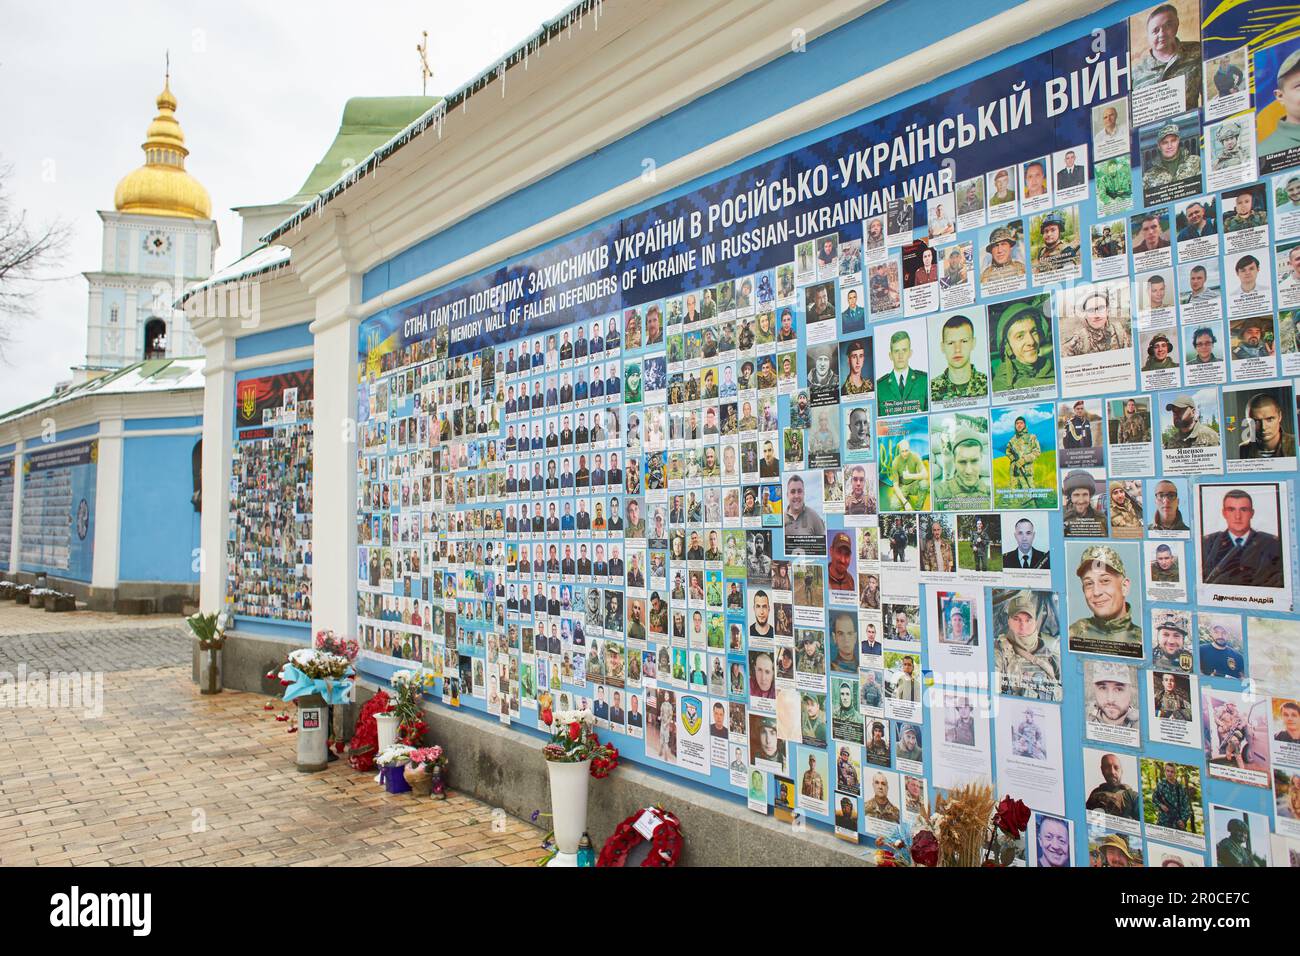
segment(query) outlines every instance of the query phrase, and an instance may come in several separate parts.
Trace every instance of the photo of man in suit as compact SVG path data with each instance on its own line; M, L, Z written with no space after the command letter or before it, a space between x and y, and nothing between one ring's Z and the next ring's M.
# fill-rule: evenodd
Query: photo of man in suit
M1281 542L1276 535L1254 528L1251 523L1255 515L1254 501L1250 493L1240 488L1233 488L1224 494L1220 511L1226 525L1225 530L1203 535L1201 541L1201 579L1204 584L1274 588L1284 588Z
M929 392L927 373L910 367L912 356L912 343L909 333L903 329L893 333L889 341L889 357L891 366L877 381L878 412L880 416L910 414L927 411Z
M1003 570L1019 569L1024 570L1044 570L1050 567L1050 553L1033 547L1036 532L1033 522L1028 518L1021 518L1015 524L1014 533L1016 548L1003 554Z

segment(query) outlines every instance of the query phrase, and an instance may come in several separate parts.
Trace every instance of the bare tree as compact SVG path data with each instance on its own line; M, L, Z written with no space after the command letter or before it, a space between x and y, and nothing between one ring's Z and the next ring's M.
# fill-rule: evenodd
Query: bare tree
M0 355L11 340L15 321L31 317L34 311L32 283L66 277L45 275L62 260L70 233L69 225L57 219L42 226L29 224L26 210L15 211L5 186L13 173L10 165L0 165Z

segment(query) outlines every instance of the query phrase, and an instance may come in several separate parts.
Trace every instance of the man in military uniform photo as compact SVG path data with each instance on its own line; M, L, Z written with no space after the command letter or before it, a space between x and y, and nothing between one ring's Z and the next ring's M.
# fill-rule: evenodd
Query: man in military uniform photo
M890 469L891 486L889 493L892 506L891 510L901 510L912 511L922 508L929 496L928 477L924 463L918 454L911 450L910 440L904 438L898 442ZM903 560L896 552L894 560Z
M956 571L955 549L952 540L945 535L942 522L936 519L931 522L929 535L926 536L921 549L921 571L951 573Z
M844 509L846 515L864 516L874 513L876 509L876 503L868 496L866 470L863 465L853 465L849 472L849 486Z
M1182 141L1178 124L1169 121L1159 129L1157 136L1156 151L1145 155L1142 173L1145 205L1151 205L1177 197L1178 193L1186 194L1200 191L1202 166L1200 155Z
M988 393L988 377L970 364L975 343L975 332L972 320L966 316L958 314L946 320L941 331L941 347L947 363L943 372L930 380L931 400L937 402L955 398L972 397L985 397Z
M1108 752L1101 757L1100 766L1103 782L1090 791L1084 807L1089 810L1100 810L1107 815L1139 821L1139 804L1137 791L1123 782L1121 761L1118 756Z
M991 489L990 477L985 473L985 440L982 434L967 426L957 430L952 449L954 465L952 475L935 483L933 490L933 497L936 509L964 510L973 507L987 507Z
M1278 118L1274 131L1259 144L1258 154L1262 158L1300 147L1300 50L1296 50L1287 56L1279 66L1274 96L1284 115Z
M923 762L923 750L917 727L911 724L902 724L896 752L897 760L909 760L919 763Z
M1039 252L1035 260L1035 274L1056 272L1063 270L1077 270L1081 264L1079 244L1067 245L1063 240L1066 227L1065 219L1061 213L1053 211L1047 214L1038 226L1041 243Z
M1179 615L1169 611L1156 620L1156 636L1153 652L1152 667L1161 670L1175 670L1182 673L1189 673L1192 668L1192 654L1186 646L1187 631Z
M1014 422L1014 434L1008 441L1005 450L1009 463L1012 489L1034 489L1034 464L1042 452L1039 439L1028 430L1026 419L1022 416L1017 416Z
M1031 590L1014 591L1005 606L1008 629L994 641L995 668L1000 680L1001 693L1042 700L1059 700L1061 695L1059 650L1040 635L1038 601Z
M1163 479L1155 484L1154 494L1155 502L1154 519L1147 528L1151 531L1185 532L1190 530L1180 513L1178 489L1171 480Z
M1066 420L1061 443L1063 448L1071 449L1078 448L1091 448L1093 441L1091 420L1086 410L1086 406L1084 400L1077 400L1072 407L1072 416Z
M1243 489L1232 489L1224 495L1221 511L1226 526L1224 530L1202 536L1201 546L1201 581L1206 584L1276 588L1284 587L1281 543L1276 535L1253 528L1252 523L1255 512L1251 495Z
M1128 348L1131 342L1130 333L1126 322L1111 312L1110 293L1103 287L1093 287L1079 302L1079 316L1082 321L1079 331L1064 343L1062 355L1073 357Z
M1185 110L1193 110L1200 107L1202 84L1201 46L1199 42L1182 40L1177 36L1180 25L1178 11L1172 4L1165 3L1156 7L1146 16L1145 35L1149 45L1149 50L1132 64L1130 78L1132 89L1135 90L1183 77Z
M802 775L801 790L803 796L818 800L823 800L825 796L824 783L816 768L816 756L809 753L806 772Z
M1249 151L1241 147L1240 142L1242 131L1239 125L1235 122L1226 122L1218 128L1215 134L1215 139L1218 145L1213 165L1215 171L1230 168L1246 163L1249 158Z
M1149 580L1154 583L1160 583L1177 584L1180 580L1181 576L1178 562L1169 545L1161 543L1156 549L1156 558L1149 567Z
M1140 407L1136 398L1130 398L1125 401L1124 415L1117 424L1116 444L1128 444L1145 443L1151 441L1151 427L1149 414L1144 407Z
M1188 697L1179 690L1176 676L1170 672L1158 675L1159 683L1153 692L1153 702L1156 716L1163 719L1170 719L1190 723L1192 719L1191 703Z
M1210 642L1202 643L1199 650L1200 670L1204 676L1227 677L1241 679L1245 676L1244 659L1241 654L1228 644L1228 631L1223 624L1216 624L1211 628Z
M1096 487L1093 477L1086 471L1076 469L1068 473L1063 482L1063 491L1067 499L1063 523L1065 535L1094 536L1104 535L1106 528L1106 518L1104 512L1095 507L1093 503Z
M1113 535L1119 537L1139 537L1144 524L1141 503L1130 488L1130 483L1122 480L1111 481L1110 490L1110 520ZM1134 487L1138 486L1139 482L1131 482Z
M1258 393L1247 402L1246 417L1251 420L1253 437L1239 446L1238 452L1241 459L1262 459L1296 457L1296 439L1288 430L1289 414L1285 414L1276 397L1269 393Z
M1147 348L1147 357L1142 366L1142 371L1149 371L1177 369L1179 364L1172 356L1173 347L1172 343L1166 334L1162 332L1155 335L1149 342Z
M1099 660L1090 663L1092 682L1087 691L1090 699L1085 711L1085 721L1108 727L1137 731L1140 725L1140 717L1136 697L1137 689L1130 676L1132 672L1130 666L1116 662Z
M836 786L839 791L857 794L860 787L859 771L854 765L847 747L841 746L838 753L836 771ZM851 718L843 718L861 720L854 707Z
M873 798L864 804L864 812L867 817L895 823L899 821L899 809L888 799L888 781L884 773L878 772L873 775L872 782Z
M1007 227L998 227L992 231L985 249L991 258L989 264L983 267L981 274L981 286L985 288L1011 280L1023 280L1026 274L1025 265L1020 261L1013 258L1013 251L1018 239L1017 233Z
M988 571L988 555L991 542L991 537L986 529L982 518L976 518L974 528L971 533L969 542L976 571Z
M1177 779L1177 765L1171 762L1164 762L1162 779L1155 786L1152 794L1156 809L1156 822L1158 826L1184 831L1192 831L1194 827L1194 819L1191 795L1188 787Z
M1231 355L1234 360L1268 357L1274 355L1272 345L1264 339L1263 333L1264 325L1263 321L1258 318L1247 319L1242 325L1240 341L1232 350ZM1247 260L1255 257L1247 256Z
M1030 387L1054 386L1056 381L1050 318L1042 312L1041 300L1031 300L1011 303L997 318L993 341L1000 364L993 376L992 387L995 392L1003 393Z
M1225 233L1235 232L1243 229L1260 227L1267 225L1267 216L1264 211L1254 209L1254 195L1250 188L1246 188L1237 193L1233 198L1234 206L1233 210L1225 215L1223 221L1223 228Z
M1109 545L1099 544L1084 548L1076 571L1090 615L1074 621L1068 630L1071 649L1103 650L1127 656L1141 656L1143 647L1141 625L1133 620L1131 606L1127 599L1132 585L1117 549Z
M1200 421L1200 412L1193 398L1189 396L1180 396L1165 405L1165 410L1172 412L1172 425L1162 431L1162 449L1171 450L1198 447L1217 447L1220 443L1219 432Z
M1243 819L1232 818L1226 823L1227 835L1216 844L1215 860L1217 867L1245 868L1266 867L1266 860L1252 852L1250 829L1248 823Z
M892 367L878 379L876 385L878 407L880 415L892 415L926 411L928 407L928 380L925 372L911 368L912 347L909 333L900 329L891 335L889 343L889 354Z

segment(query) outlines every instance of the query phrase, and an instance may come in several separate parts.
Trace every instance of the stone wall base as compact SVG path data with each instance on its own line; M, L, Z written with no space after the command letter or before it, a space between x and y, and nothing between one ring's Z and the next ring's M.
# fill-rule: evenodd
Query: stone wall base
M116 588L96 588L84 582L47 575L46 586L75 595L78 601L92 610L132 614L187 614L198 608L198 583L160 582L120 582ZM37 575L26 570L7 574L7 578L21 584L36 584Z

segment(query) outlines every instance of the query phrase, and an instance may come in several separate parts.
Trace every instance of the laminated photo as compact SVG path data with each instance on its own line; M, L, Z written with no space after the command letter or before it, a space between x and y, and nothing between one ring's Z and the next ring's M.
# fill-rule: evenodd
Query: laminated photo
M998 405L1056 397L1056 368L1051 307L1052 296L1040 294L991 304L987 308L993 404Z
M1134 785L1140 783L1137 757L1123 753L1098 749L1083 748L1085 806L1090 828L1107 829L1136 836L1140 831L1141 809L1141 795Z
M992 782L992 768L990 730L993 725L988 694L975 690L953 690L936 687L929 694L933 733L931 749L933 787L949 789L976 782Z
M1196 484L1198 535L1197 599L1199 604L1289 612L1292 608L1291 566L1290 553L1293 544L1288 495L1279 483L1242 483L1230 484Z
M939 281L940 302L942 309L952 309L970 305L975 301L976 256L974 242L965 240L944 250L941 261L942 269Z
M995 589L992 593L995 674L998 694L1059 703L1062 698L1059 601L1055 592L1026 589Z
M909 321L880 327L874 333L874 367L878 374L875 390L878 414L881 418L925 412L929 408L928 342L925 319L914 319Z
M1250 106L1249 48L1244 45L1212 58L1207 58L1204 63L1204 109L1207 120L1214 120L1248 110ZM1253 130L1248 129L1248 133L1253 143Z
M1196 0L1176 0L1154 6L1129 17L1130 82L1134 124L1139 126L1179 113L1196 110L1201 106L1202 72L1200 37L1200 7Z
M1272 378L1276 373L1276 338L1273 315L1264 315L1245 318L1232 318L1229 323L1230 337L1229 341L1232 375L1233 380Z
M1101 468L1105 461L1105 437L1102 399L1077 399L1072 402L1059 403L1056 407L1056 427L1059 455L1059 467L1063 469L1090 468Z
M1126 225L1124 219L1113 219L1094 223L1091 227L1092 274L1091 278L1095 281L1117 278L1127 274L1128 266L1128 241Z
M1055 419L1052 402L1034 405L1005 407L994 410L992 424L992 462L993 502L996 509L1021 508L1055 509L1059 503Z
M937 369L940 355L944 364L943 370L929 377L930 405L934 411L962 408L987 403L989 394L987 325L983 306L973 306L963 310L933 315L928 320L928 354L935 357L933 364Z
M1174 475L1222 474L1223 460L1218 390L1212 387L1157 395L1156 401L1160 417L1162 461L1164 473Z
M1174 341L1177 337L1177 330L1172 328L1167 331L1158 329L1139 332L1138 344L1142 363L1140 367L1141 388L1145 392L1181 386L1182 371L1179 352Z
M1027 276L1023 238L1023 220L1016 220L981 229L979 233L980 246L983 250L980 259L979 280L981 296L987 297L1024 290Z
M1291 384L1261 382L1228 387L1223 390L1223 420L1224 440L1228 474L1268 471L1295 471L1296 465L1295 394Z
M1202 739L1209 777L1267 789L1271 784L1270 755L1268 725L1270 698L1204 686L1201 690Z
M1079 284L1059 291L1056 298L1061 331L1062 392L1066 396L1130 390L1134 387L1133 319L1127 282Z
M1195 748L1199 746L1199 688L1195 676L1165 671L1152 670L1144 672L1147 681L1146 696L1148 734L1152 740L1161 743Z
M1105 743L1131 747L1140 746L1140 716L1138 668L1134 665L1104 660L1090 660L1083 661L1083 676L1085 731L1086 738Z
M1064 282L1080 278L1082 272L1082 247L1078 206L1067 206L1029 217L1029 252L1034 282L1038 285Z
M1171 230L1168 210L1163 208L1133 215L1129 218L1134 272L1141 272L1161 268L1169 268L1172 264L1172 253L1170 239Z
M1051 557L1050 550L1050 522L1043 513L1027 512L1001 512L1002 533L1001 538L1005 544L1002 559L1003 574L1006 581L1034 586L1046 586L1050 578Z
M1216 196L1197 196L1197 197L1176 203L1174 225L1177 238L1179 263L1218 256L1219 242Z
M1134 586L1133 576L1140 569L1141 551L1138 542L1091 543L1070 541L1065 544L1068 569L1067 604L1069 610L1068 649L1075 653L1108 655L1132 660L1145 658L1143 634L1143 601L1140 588Z
M1255 122L1260 174L1268 174L1300 165L1300 90L1300 60L1294 56L1300 44L1294 37L1253 53L1253 77L1255 85Z
M1142 161L1143 206L1149 207L1159 205L1200 193L1203 188L1203 166L1201 152L1201 130L1199 113L1191 111L1139 127L1138 140Z
M1226 366L1225 356L1228 349L1221 343L1224 333L1221 322L1211 322L1204 324L1185 324L1182 333L1186 382L1189 386L1221 384L1226 381Z
M868 298L871 321L878 322L902 316L901 260L896 252L881 261L869 265Z
M1091 119L1093 150L1094 160L1102 160L1117 156L1128 157L1130 150L1129 104L1127 96L1091 107Z
M999 736L997 748L997 776L999 784L1023 795L1026 803L1050 813L1065 814L1064 778L1060 712L1058 707L1020 698L1001 699L995 724Z
M1093 169L1093 176L1096 186L1096 215L1100 218L1104 218L1133 209L1133 197L1132 184L1133 172L1126 144L1124 153L1096 162Z
M1190 538L1191 529L1183 512L1184 507L1190 509L1187 478L1171 478L1149 479L1146 484L1145 499L1148 503L1146 533L1148 537L1186 539Z
M1116 477L1134 477L1154 474L1154 452L1151 405L1151 398L1146 394L1106 400L1108 439L1110 454L1110 473Z
M1206 126L1204 136L1208 157L1206 172L1206 188L1213 191L1243 185L1256 177L1256 161L1252 117L1248 112Z
M1142 756L1140 761L1143 813L1147 838L1194 849L1203 849L1205 845L1205 822L1203 817L1200 767Z
M1018 210L1018 177L1015 165L997 168L985 174L986 192L988 197L987 208L987 219L990 223L1004 221L1015 217Z
M991 499L991 466L989 444L989 418L983 413L957 412L930 416L931 500L935 510L960 511L988 509Z
M972 178L959 181L955 187L957 226L958 230L965 231L977 228L985 224L985 180L981 175Z
M1087 199L1088 174L1088 146L1081 144L1055 152L1052 157L1052 165L1054 170L1055 202L1061 205Z
M1218 258L1180 264L1177 271L1177 299L1179 306L1179 316L1184 325L1214 323L1222 319L1222 284Z

